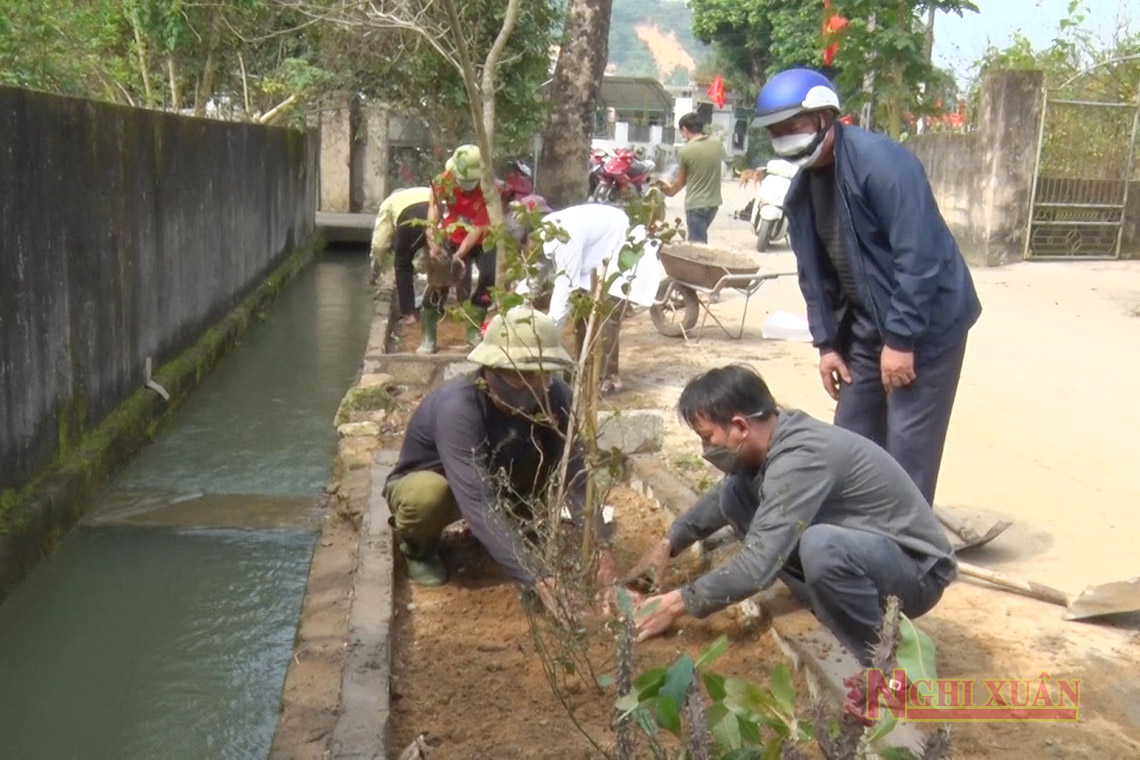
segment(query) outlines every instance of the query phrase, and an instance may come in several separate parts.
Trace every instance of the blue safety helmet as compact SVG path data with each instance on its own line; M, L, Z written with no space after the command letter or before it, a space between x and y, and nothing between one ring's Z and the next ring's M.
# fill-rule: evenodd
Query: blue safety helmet
M757 118L753 121L754 126L768 127L802 113L829 109L840 110L839 97L833 85L823 74L808 68L794 68L783 71L771 78L763 87L756 100Z

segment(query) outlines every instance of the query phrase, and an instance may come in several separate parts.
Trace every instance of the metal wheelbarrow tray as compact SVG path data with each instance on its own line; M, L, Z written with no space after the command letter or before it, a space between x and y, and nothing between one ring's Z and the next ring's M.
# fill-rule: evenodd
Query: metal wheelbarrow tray
M762 272L750 256L691 243L665 246L659 251L659 258L666 275L660 284L655 305L650 309L653 322L658 332L667 337L687 337L695 330L702 332L709 317L730 339L738 339L742 337L751 297L766 282L795 272ZM733 333L711 310L710 305L720 293L727 289L736 290L746 297L739 327Z

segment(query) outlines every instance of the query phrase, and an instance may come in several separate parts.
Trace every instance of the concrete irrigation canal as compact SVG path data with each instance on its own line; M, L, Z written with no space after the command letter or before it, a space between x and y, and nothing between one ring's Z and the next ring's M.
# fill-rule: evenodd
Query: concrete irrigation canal
M0 607L0 747L5 758L149 758L266 757L279 715L281 690L291 653L317 529L316 514L337 448L332 416L358 368L372 318L366 256L328 253L302 273L190 396L160 433L88 506L84 520Z

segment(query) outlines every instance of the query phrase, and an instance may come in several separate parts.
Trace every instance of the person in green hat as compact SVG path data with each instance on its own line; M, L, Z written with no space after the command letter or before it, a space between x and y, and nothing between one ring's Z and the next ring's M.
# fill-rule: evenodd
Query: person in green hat
M414 280L415 276L414 259L425 244L426 228L417 222L426 220L431 192L428 187L413 187L395 190L380 205L374 226L370 249L370 271L369 284L376 285L382 263L390 258L394 265L397 305L402 324L411 324L417 320Z
M462 282L456 286L461 302L470 299L467 309L470 315L467 332L467 342L473 346L478 340L480 328L491 301L489 292L494 283L495 266L494 251L484 251L483 242L492 224L480 183L484 163L478 145L460 145L445 164L445 171L432 180L427 222L434 233L428 236L430 254L438 263L452 258L463 266ZM433 286L425 292L421 309L422 341L416 353L427 354L435 352L438 321L443 314L451 286ZM479 278L472 294L471 262L478 264Z
M400 550L406 560L409 577L422 586L446 584L447 571L439 551L441 533L448 524L464 518L474 536L515 582L533 589L554 613L555 579L512 527L504 508L527 520L526 506L542 498L560 466L572 409L572 390L557 374L573 367L573 361L560 343L558 327L550 317L529 307L516 307L491 319L483 339L466 357L480 369L449 381L427 395L412 415L405 432L399 459L384 485ZM580 451L576 445L569 460L567 502L573 520L581 526L586 476ZM597 560L599 586L612 584L617 572L608 547L609 531L598 512L596 530L601 548Z

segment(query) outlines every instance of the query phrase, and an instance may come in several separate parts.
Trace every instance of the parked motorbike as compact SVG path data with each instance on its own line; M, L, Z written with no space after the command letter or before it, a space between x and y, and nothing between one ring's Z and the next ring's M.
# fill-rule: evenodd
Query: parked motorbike
M626 148L618 148L606 161L598 177L597 184L590 197L591 202L606 203L616 202L628 192L633 192L643 196L649 188L651 175L655 167L655 161L638 159L633 150Z
M526 162L516 159L508 162L504 175L501 181L501 192L506 203L513 202L534 193L533 173Z
M605 165L613 153L605 149L595 149L591 151L589 170L589 179L588 198L593 200L598 185L604 172Z
M771 243L778 241L787 235L787 224L784 212L784 203L792 181L799 168L786 160L773 159L766 164L764 177L758 185L756 195L752 203L750 222L757 237L756 248L758 252L765 252Z

